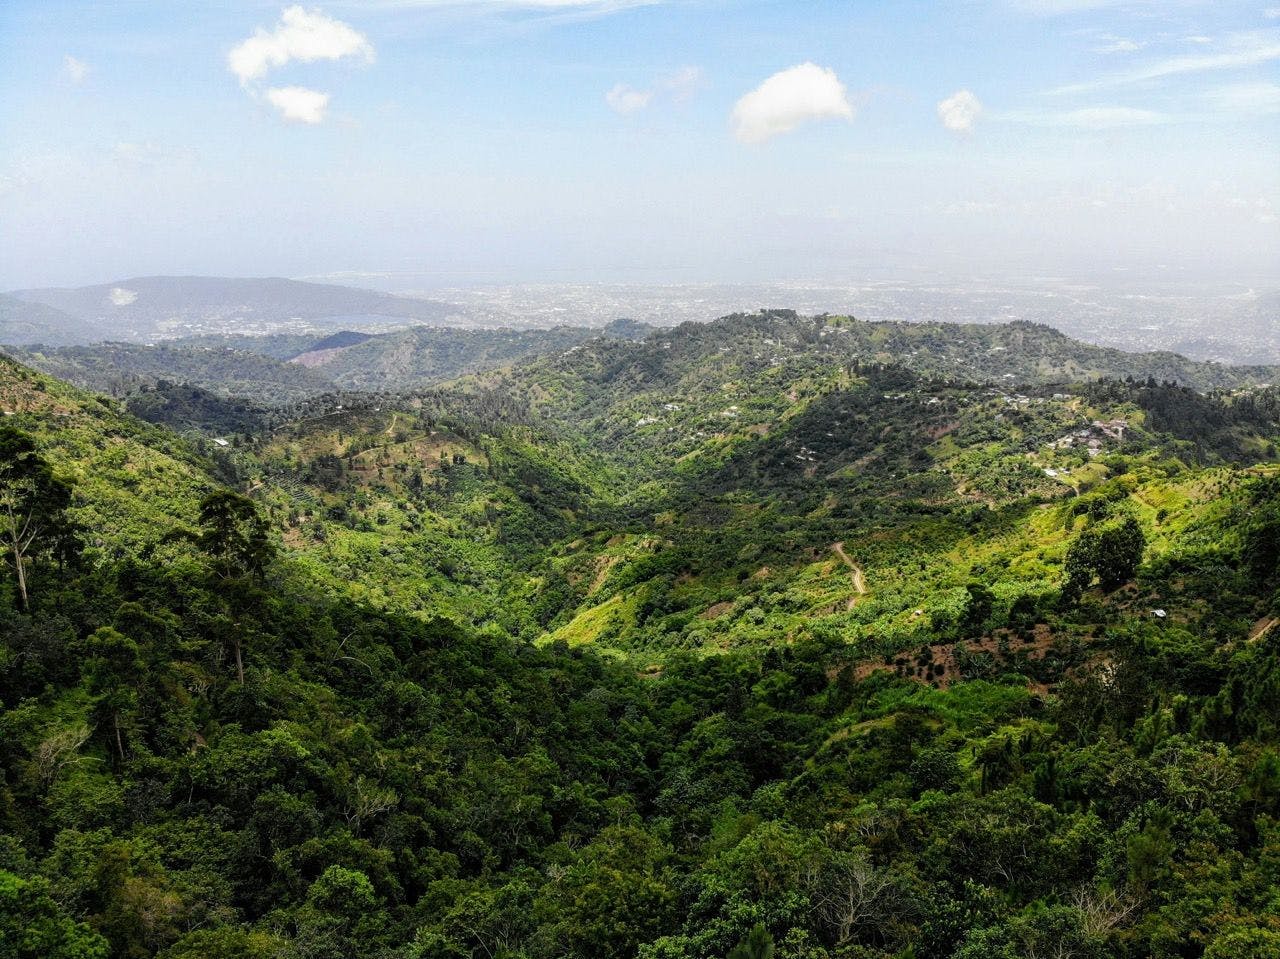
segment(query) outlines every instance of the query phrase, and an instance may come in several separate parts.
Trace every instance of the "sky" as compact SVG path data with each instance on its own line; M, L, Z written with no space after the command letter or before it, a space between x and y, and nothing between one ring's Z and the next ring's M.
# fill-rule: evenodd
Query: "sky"
M0 5L0 288L82 285L147 274L320 277L392 289L516 283L852 282L875 278L996 279L1067 277L1100 284L1128 278L1280 287L1280 0L796 0L327 0L299 5L231 0L4 0Z

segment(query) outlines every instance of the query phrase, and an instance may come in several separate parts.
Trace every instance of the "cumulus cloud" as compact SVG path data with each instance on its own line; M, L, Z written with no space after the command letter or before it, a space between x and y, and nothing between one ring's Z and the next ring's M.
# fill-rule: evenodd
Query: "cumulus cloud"
M843 85L833 70L806 62L769 76L761 85L738 100L733 109L731 119L735 137L741 142L750 144L761 143L773 137L790 131L807 122L825 119L853 120L854 108Z
M946 129L953 132L962 134L969 133L984 109L979 99L970 90L962 89L937 103L937 115Z
M675 103L683 103L692 98L702 81L702 70L695 66L686 66L667 74L660 75L648 89L638 89L619 82L604 95L609 108L622 115L627 115L643 110L663 98Z
M280 88L271 88L266 91L267 100L281 113L283 118L289 121L307 124L318 124L323 121L330 98L329 94L297 86Z
M89 65L85 62L71 55L64 56L64 66L63 71L65 76L74 84L79 84L86 79L90 71Z
M305 63L349 57L360 57L370 62L374 59L374 48L365 36L347 24L327 16L317 9L309 11L297 5L285 9L273 31L258 28L253 35L232 48L228 55L228 68L245 84L262 79L270 71L294 61Z
M626 115L637 112L647 107L653 99L653 90L639 90L622 83L618 83L605 94L605 100L609 107L617 113Z
M294 5L283 10L279 21L271 31L259 27L254 34L231 49L227 58L228 69L255 98L260 94L259 82L271 72L294 62L303 63L358 58L371 63L375 56L374 47L367 37L349 25L326 15L319 10ZM330 94L298 86L267 88L265 98L288 121L316 125L323 121L330 98Z

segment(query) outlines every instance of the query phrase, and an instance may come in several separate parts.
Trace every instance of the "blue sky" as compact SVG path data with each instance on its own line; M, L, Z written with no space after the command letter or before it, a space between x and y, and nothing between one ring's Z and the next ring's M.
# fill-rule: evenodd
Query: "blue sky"
M313 3L8 0L0 6L0 287L83 284L142 274L341 275L387 287L517 282L855 281L866 278L1071 276L1100 282L1126 274L1258 284L1280 281L1280 1L941 0L934 2L703 0L633 3L622 0L357 0Z

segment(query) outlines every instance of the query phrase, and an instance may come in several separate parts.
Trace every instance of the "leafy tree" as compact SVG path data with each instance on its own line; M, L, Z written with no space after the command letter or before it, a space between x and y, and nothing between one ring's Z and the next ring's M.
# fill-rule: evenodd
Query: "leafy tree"
M743 940L729 952L727 959L772 959L775 952L775 945L774 938L762 924L757 923Z
M49 884L44 879L27 879L0 869L0 954L13 959L106 959L110 950L107 941L88 927L68 916L50 896Z
M967 595L959 626L965 636L972 636L981 632L992 612L994 603L993 595L987 586L978 582L971 582L966 587Z
M7 425L0 425L0 530L9 561L15 573L22 608L29 611L30 605L27 565L43 552L68 554L74 534L65 512L71 501L71 486L56 477L48 463L39 455L33 437Z
M572 955L619 959L632 955L637 944L656 936L670 923L675 894L667 864L671 850L641 829L626 826L608 828L584 850L578 862L569 867L559 879L543 888L538 904L553 939L566 943Z
M1036 905L1004 922L972 932L955 954L955 959L1049 959L1053 957L1071 957L1075 959L1103 959L1110 955L1103 938L1091 930L1082 913L1073 907Z
M88 657L86 667L90 688L95 697L94 713L99 720L105 720L110 729L118 758L122 763L125 759L124 728L130 715L136 710L138 703L138 683L143 667L138 644L111 627L101 627L90 636L87 642Z
M1068 549L1065 564L1068 593L1078 593L1088 587L1096 579L1104 590L1111 591L1132 578L1142 560L1146 545L1145 535L1136 519L1130 516L1095 529L1088 529L1081 533Z
M1129 871L1129 881L1138 888L1145 888L1151 884L1168 869L1169 858L1175 848L1172 838L1174 818L1169 811L1161 808L1154 811L1142 829L1128 838L1126 848Z
M228 614L214 618L212 630L233 650L238 682L243 686L245 680L243 651L247 629L244 615L261 599L260 580L275 555L275 547L270 538L270 526L251 499L228 490L217 490L201 501L199 517L202 529L197 538L198 545L209 556Z
M1233 929L1225 932L1217 937L1204 952L1204 959L1280 959L1280 929L1255 927Z
M1271 513L1248 527L1245 532L1243 548L1244 558L1251 573L1258 583L1264 584L1270 581L1280 569L1280 513L1274 512L1274 506Z
M197 541L212 561L216 572L224 579L243 577L260 577L274 557L275 549L269 538L270 526L251 499L228 490L218 490L206 497L200 504L199 520L202 530Z

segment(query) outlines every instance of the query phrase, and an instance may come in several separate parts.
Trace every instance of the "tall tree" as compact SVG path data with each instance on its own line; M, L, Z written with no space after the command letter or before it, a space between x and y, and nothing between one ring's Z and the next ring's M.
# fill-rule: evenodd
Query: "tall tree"
M775 951L775 944L773 938L763 924L757 924L749 933L728 955L728 959L771 959Z
M125 761L124 725L138 706L138 684L143 668L138 644L111 627L101 627L88 638L86 670L91 691L95 698L93 711L96 718L110 725L113 742L120 762Z
M65 514L71 500L71 486L55 476L48 463L41 457L32 436L3 424L0 428L0 529L8 561L14 568L21 605L24 611L29 611L30 602L27 566L43 551L65 556L74 534Z
M221 620L225 628L226 641L233 650L238 681L244 683L243 651L245 627L239 612L251 606L260 592L259 581L275 555L275 547L270 538L270 526L251 499L228 490L218 490L206 497L200 505L201 530L196 541L209 558L220 584L218 588L228 606L228 615Z
M228 490L218 490L205 498L200 504L200 522L202 529L198 539L199 545L210 558L219 576L224 579L246 577L256 578L261 575L274 557L275 549L269 538L269 523L262 517L253 501L246 497Z

